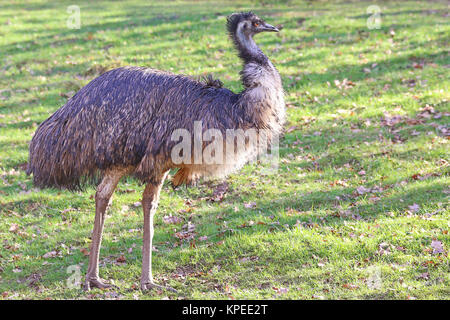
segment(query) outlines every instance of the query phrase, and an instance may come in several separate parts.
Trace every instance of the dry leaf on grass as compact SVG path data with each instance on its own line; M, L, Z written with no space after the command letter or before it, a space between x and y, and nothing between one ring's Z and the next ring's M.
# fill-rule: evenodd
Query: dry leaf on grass
M431 245L431 246L433 250L433 254L435 254L444 253L444 250L442 242L437 240L432 240Z

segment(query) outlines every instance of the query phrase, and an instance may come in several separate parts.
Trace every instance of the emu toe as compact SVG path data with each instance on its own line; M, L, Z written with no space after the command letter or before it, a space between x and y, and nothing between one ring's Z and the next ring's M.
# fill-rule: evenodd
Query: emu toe
M178 291L168 286L164 286L156 284L153 282L148 282L142 283L141 281L141 289L142 291L146 291L154 289L166 290L174 293L178 293Z
M86 279L86 280L83 287L84 290L88 291L93 288L105 289L112 288L117 288L117 287L111 284L105 283L103 279L98 278L96 279Z

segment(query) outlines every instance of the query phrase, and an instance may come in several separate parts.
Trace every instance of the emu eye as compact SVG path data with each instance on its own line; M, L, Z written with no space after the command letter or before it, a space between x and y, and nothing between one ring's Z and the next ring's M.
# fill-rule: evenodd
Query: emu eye
M255 27L259 27L260 23L258 22L253 22L253 26Z

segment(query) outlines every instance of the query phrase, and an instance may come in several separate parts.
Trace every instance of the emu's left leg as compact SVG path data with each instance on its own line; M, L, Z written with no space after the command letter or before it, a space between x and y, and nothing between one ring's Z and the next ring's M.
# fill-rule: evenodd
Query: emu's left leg
M173 288L165 287L155 284L152 275L151 263L152 249L152 240L154 232L153 224L153 220L157 207L162 186L168 172L166 172L161 176L160 180L154 183L150 183L146 185L143 195L142 203L144 218L143 252L142 272L141 283L141 289L144 290L155 288L167 289L171 291L176 292Z
M113 170L106 172L102 181L98 186L95 196L96 209L95 214L94 226L92 234L92 239L89 258L89 263L84 285L84 290L89 290L93 287L100 288L107 288L111 286L103 282L99 277L99 255L102 238L103 229L106 215L106 211L108 204L117 185L122 176L124 176L126 172L122 170Z

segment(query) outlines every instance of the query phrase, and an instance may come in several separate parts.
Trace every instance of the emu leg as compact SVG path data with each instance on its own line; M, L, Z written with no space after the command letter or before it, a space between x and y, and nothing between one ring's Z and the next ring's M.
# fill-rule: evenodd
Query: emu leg
M152 242L154 231L153 220L157 207L160 193L163 183L168 172L166 172L157 183L150 183L146 185L143 195L142 204L143 208L144 220L143 251L142 273L141 280L141 289L146 290L154 288L164 289L176 292L173 288L161 286L154 283L151 266L152 250Z
M97 188L97 191L95 196L96 208L94 226L92 236L92 240L90 249L89 262L88 268L85 280L84 289L89 290L94 287L103 289L112 286L105 283L99 278L99 270L98 266L99 262L99 255L105 218L106 214L106 210L112 195L120 179L125 174L120 171L112 171L106 173L102 181Z

